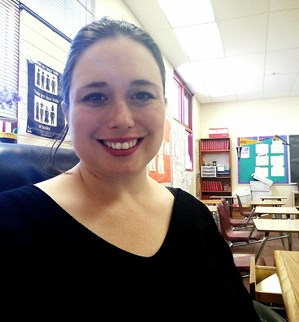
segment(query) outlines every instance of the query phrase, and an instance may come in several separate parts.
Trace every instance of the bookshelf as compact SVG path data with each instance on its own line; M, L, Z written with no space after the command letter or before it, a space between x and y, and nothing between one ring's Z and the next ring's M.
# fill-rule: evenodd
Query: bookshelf
M208 199L212 196L231 196L232 192L231 185L231 163L230 142L230 138L203 138L199 140L199 166L200 171L199 180L199 199Z

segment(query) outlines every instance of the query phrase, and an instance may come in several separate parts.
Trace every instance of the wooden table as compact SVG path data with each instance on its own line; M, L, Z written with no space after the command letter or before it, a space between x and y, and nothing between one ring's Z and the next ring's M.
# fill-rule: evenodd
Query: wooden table
M283 199L287 199L288 197L280 195L273 195L269 196L260 196L259 198L262 200L275 200L282 201Z
M299 251L292 251L274 250L274 262L277 269L277 273L280 283L282 291L282 294L287 314L288 322L299 322Z
M256 229L260 231L265 233L259 248L256 255L256 263L267 241L277 239L288 238L289 250L292 250L292 237L291 233L299 232L299 220L295 219L296 220L286 219L268 219L254 218L252 220ZM286 233L286 235L282 235L275 237L269 238L269 232L275 232ZM274 208L276 207L269 207L271 208L280 209L280 207Z

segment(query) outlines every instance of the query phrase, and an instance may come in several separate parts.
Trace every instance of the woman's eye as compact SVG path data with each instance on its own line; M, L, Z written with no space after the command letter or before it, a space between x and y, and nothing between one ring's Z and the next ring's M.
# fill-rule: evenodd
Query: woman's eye
M98 104L105 102L107 100L105 96L103 94L99 93L92 93L87 95L83 98L83 102L85 102L90 103L95 105Z
M151 93L145 92L139 92L133 95L132 96L133 99L138 100L145 101L151 99L155 98L154 97Z

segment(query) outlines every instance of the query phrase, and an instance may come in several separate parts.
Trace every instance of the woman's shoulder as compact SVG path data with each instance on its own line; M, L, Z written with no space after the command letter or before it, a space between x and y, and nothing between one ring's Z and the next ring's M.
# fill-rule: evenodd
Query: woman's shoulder
M200 200L191 193L181 188L175 187L173 187L167 186L167 189L176 197L177 197L191 201L197 205L204 206L205 206Z
M25 198L29 195L30 196L33 194L39 193L41 191L34 186L36 185L30 184L26 185L6 190L0 192L0 200L4 200L3 199L7 200L14 199L14 198L21 199Z
M8 190L0 192L0 204L1 214L7 213L11 212L12 213L23 211L28 208L30 209L34 209L35 205L39 206L48 204L50 201L49 197L41 190L34 185L30 184Z

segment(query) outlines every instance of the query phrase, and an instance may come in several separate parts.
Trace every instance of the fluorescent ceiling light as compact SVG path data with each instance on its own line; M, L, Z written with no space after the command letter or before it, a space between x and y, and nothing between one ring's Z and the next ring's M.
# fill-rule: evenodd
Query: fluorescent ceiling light
M230 96L235 94L232 85L232 76L228 71L228 63L224 56L224 50L218 26L215 22L214 14L210 0L157 0L166 18L169 23L189 60L189 63L177 68L179 73L192 89L199 93L203 92L208 93L210 97Z
M157 0L157 1L165 15L171 27L174 28L199 24L207 23L215 21L214 16L213 10L211 5L210 0Z
M209 24L204 24L181 28L174 29L174 31L177 36L179 41L183 47L190 61L194 61L208 59L212 59L217 58L224 57L224 52L220 35L218 27L216 23L207 23Z

